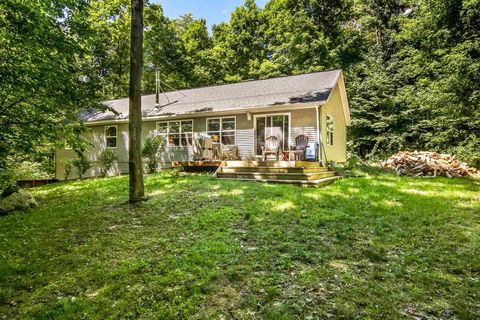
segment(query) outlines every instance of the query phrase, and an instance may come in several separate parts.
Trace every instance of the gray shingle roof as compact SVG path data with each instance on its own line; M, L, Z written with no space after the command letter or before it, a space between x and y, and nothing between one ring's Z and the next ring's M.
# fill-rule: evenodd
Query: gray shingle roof
M311 102L321 103L326 101L334 87L341 72L340 70L328 71L260 80L213 86L169 92L160 94L160 105L155 107L155 95L146 95L142 97L142 110L144 118L159 116L187 114L206 112L233 111L252 108L287 105ZM95 121L128 119L129 98L114 100L104 102L120 114L115 116L113 112L100 112L83 115L83 121Z

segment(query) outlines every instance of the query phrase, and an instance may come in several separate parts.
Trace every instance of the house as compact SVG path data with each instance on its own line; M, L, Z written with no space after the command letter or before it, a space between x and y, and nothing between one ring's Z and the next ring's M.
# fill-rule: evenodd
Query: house
M273 135L277 136L282 151L295 147L295 138L300 135L307 135L310 146L309 159L324 164L331 161L341 163L346 161L346 129L350 122L349 108L346 94L343 74L341 70L321 72L228 84L161 93L158 97L154 94L142 96L143 130L143 138L153 134L162 134L168 142L166 147L160 155L161 166L171 166L172 161L193 161L192 138L195 133L206 132L224 145L237 145L241 161L261 159L263 146L267 137ZM92 144L87 155L93 162L93 166L85 176L94 176L99 174L100 170L96 159L102 151L107 148L117 151L118 160L110 174L124 173L128 171L128 118L129 100L127 98L104 102L119 114L108 111L84 115L84 121L91 130L86 136ZM56 151L56 179L64 179L63 160L75 157L75 153L67 147Z

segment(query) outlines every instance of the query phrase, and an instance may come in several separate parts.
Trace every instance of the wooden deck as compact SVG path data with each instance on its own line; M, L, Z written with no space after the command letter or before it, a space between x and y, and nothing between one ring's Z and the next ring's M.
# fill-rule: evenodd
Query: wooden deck
M204 161L173 161L172 163L172 167L217 167L221 165L222 161L223 160L208 160Z
M172 162L172 167L181 167L186 171L215 171L215 175L220 179L225 180L234 180L253 181L275 183L284 183L295 184L305 186L323 186L333 182L339 178L334 171L315 162L299 161L257 161L253 160L241 161L232 161L213 160L209 161L200 161Z
M213 172L217 170L222 163L224 161L220 160L209 160L207 161L173 161L172 163L172 167L175 168L182 168L184 171L189 172L203 172L201 171Z

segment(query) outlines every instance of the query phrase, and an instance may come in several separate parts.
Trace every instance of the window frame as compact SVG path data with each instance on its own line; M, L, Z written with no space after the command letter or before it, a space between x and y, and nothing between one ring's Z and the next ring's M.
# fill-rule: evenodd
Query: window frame
M228 144L228 146L231 146L236 145L237 140L236 138L237 128L236 123L237 125L237 117L235 116L222 116L220 117L212 117L206 118L206 125L205 130L210 137L210 132L218 132L216 131L210 131L208 127L209 120L219 120L220 122L219 135L220 133L220 142L218 143L222 143L224 130L227 133L233 133L234 143L232 144ZM231 118L234 120L234 129L230 129L226 130L223 129L223 119L228 119Z
M118 125L105 125L104 128L105 146L106 149L117 149L118 145ZM116 135L114 136L108 136L107 133L107 129L111 127L114 127ZM115 147L109 147L107 142L109 138L115 138Z
M332 146L334 145L334 119L332 115L326 114L326 139L327 145ZM331 123L331 127L330 125Z
M156 124L156 135L159 136L164 136L166 137L165 141L166 141L165 145L168 147L187 147L193 145L191 144L183 145L182 142L182 136L186 134L190 134L190 141L194 140L193 139L194 127L194 120L193 118L191 119L179 119L171 120L157 121ZM170 145L169 142L169 136L172 135L178 135L179 139L179 145ZM173 122L178 122L179 124L179 128L178 132L172 133L170 133L170 123L175 123ZM182 131L182 122L191 122L191 131L185 132ZM165 133L160 133L158 129L161 123L166 123L167 125L167 132Z

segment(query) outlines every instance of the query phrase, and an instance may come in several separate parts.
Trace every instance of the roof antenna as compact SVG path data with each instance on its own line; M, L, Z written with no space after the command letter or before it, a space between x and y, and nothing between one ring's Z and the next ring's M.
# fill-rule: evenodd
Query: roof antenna
M159 68L156 68L155 71L155 81L156 91L155 106L158 107L159 105L159 96L160 78L160 72Z

